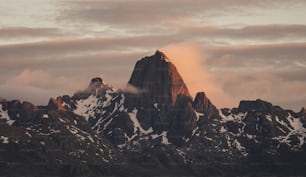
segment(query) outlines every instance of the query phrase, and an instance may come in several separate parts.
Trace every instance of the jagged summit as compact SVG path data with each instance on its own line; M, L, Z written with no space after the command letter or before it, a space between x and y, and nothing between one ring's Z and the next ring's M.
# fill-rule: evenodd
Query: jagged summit
M89 88L101 88L101 87L103 83L103 79L99 77L94 77L96 78L92 78L90 84L89 83Z
M159 50L156 50L155 54L153 56L155 57L153 58L165 60L167 62L171 61L170 60L166 55L165 53ZM149 56L148 58L150 58Z
M103 93L107 90L113 90L112 86L104 82L102 78L99 77L95 77L91 79L87 88L83 90L81 90L75 93L73 96L74 99L81 99L88 98L90 95L94 95L98 97L102 93Z
M268 102L264 101L260 99L258 99L254 101L252 100L244 100L240 101L239 108L240 111L244 111L245 112L250 110L263 111L271 111L273 108L272 104Z
M165 104L169 103L174 104L176 100L177 95L182 94L190 96L189 92L182 78L178 72L175 66L169 61L167 56L163 53L157 50L154 55L145 57L138 61L135 66L132 74L130 79L128 83L133 86L145 91L144 96L146 100L144 101L155 102Z

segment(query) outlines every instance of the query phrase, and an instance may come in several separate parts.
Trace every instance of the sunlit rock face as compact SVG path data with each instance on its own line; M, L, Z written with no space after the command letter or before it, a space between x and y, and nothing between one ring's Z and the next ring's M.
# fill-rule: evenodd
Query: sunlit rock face
M152 56L143 58L136 63L134 70L130 79L128 83L142 90L143 103L151 102L155 102L159 104L174 104L176 100L178 94L182 94L190 96L189 92L182 78L178 72L176 68L170 61L165 54L159 51L155 51L157 52Z

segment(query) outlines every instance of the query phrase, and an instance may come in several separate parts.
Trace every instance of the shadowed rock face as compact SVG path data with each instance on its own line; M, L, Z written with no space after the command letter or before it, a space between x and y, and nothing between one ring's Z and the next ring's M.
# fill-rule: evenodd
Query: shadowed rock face
M56 99L52 98L49 100L48 107L49 110L63 110L64 108L62 104L63 104L62 97L57 97Z
M193 106L196 111L200 113L204 113L205 117L207 117L207 118L214 114L216 114L218 112L217 109L208 98L205 94L204 92L199 92L198 94L197 92L195 99L193 103Z
M159 51L157 51L154 55L149 57L145 57L137 62L131 77L128 83L131 85L136 87L144 91L142 95L142 103L155 102L161 104L174 104L176 100L178 94L182 94L190 96L189 92L185 84L177 70L175 66L170 62L166 55Z
M172 118L171 119L169 130L169 141L179 146L183 145L185 141L184 142L183 137L187 138L191 138L192 134L192 132L196 127L196 115L193 108L192 107L192 102L191 98L185 95L181 94L177 96L177 99L175 105L171 111Z
M136 117L142 127L147 131L151 126L154 131L160 133L169 131L169 141L174 144L179 145L183 143L185 138L190 138L193 131L196 125L196 116L192 104L192 99L188 90L182 78L175 67L163 52L157 51L154 55L145 57L138 61L136 64L128 84L129 84L137 88L142 91L137 94L127 94L125 104L130 110L138 110Z
M271 111L273 107L272 104L262 100L258 99L255 101L240 101L239 107L239 111L243 112L252 111L250 110L257 111L267 111L265 112Z

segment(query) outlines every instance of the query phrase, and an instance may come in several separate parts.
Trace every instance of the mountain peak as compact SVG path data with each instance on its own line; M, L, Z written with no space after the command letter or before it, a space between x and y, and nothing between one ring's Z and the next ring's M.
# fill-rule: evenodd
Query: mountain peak
M148 58L151 58L160 59L164 61L169 62L169 59L166 55L166 54L159 50L156 50L155 54L151 57Z
M144 99L150 102L155 102L165 104L169 103L174 104L176 100L177 95L182 94L190 96L189 92L182 78L178 72L175 66L170 62L169 62L168 58L164 53L157 50L154 55L145 57L138 61L137 62L134 69L131 77L128 83L133 86L140 89L145 91L144 95Z
M252 110L255 111L255 110L258 111L271 111L273 109L273 105L270 103L260 99L256 99L258 100L253 101L255 100L244 100L240 101L238 109L243 112L252 111Z
M89 85L89 88L95 88L93 89L100 88L101 88L103 83L103 79L99 77L94 77L96 78L92 78Z

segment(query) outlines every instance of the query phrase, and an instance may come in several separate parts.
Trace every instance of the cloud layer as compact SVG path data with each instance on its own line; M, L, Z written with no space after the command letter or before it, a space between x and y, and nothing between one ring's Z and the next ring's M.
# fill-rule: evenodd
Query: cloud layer
M161 49L171 58L186 81L191 92L205 91L214 103L219 107L232 107L237 106L239 100L262 98L287 108L292 108L296 110L306 105L306 68L306 23L303 17L306 7L305 0L279 1L256 0L258 1L232 0L223 1L215 0L188 1L182 0L132 0L128 1L118 0L57 0L44 2L37 0L20 1L13 0L8 3L0 2L0 6L4 7L0 14L0 97L5 97L9 99L20 98L42 104L46 103L49 97L53 97L65 93L71 93L86 86L92 77L101 76L111 84L117 87L124 88L129 78L136 61L144 56L153 54L156 49Z

